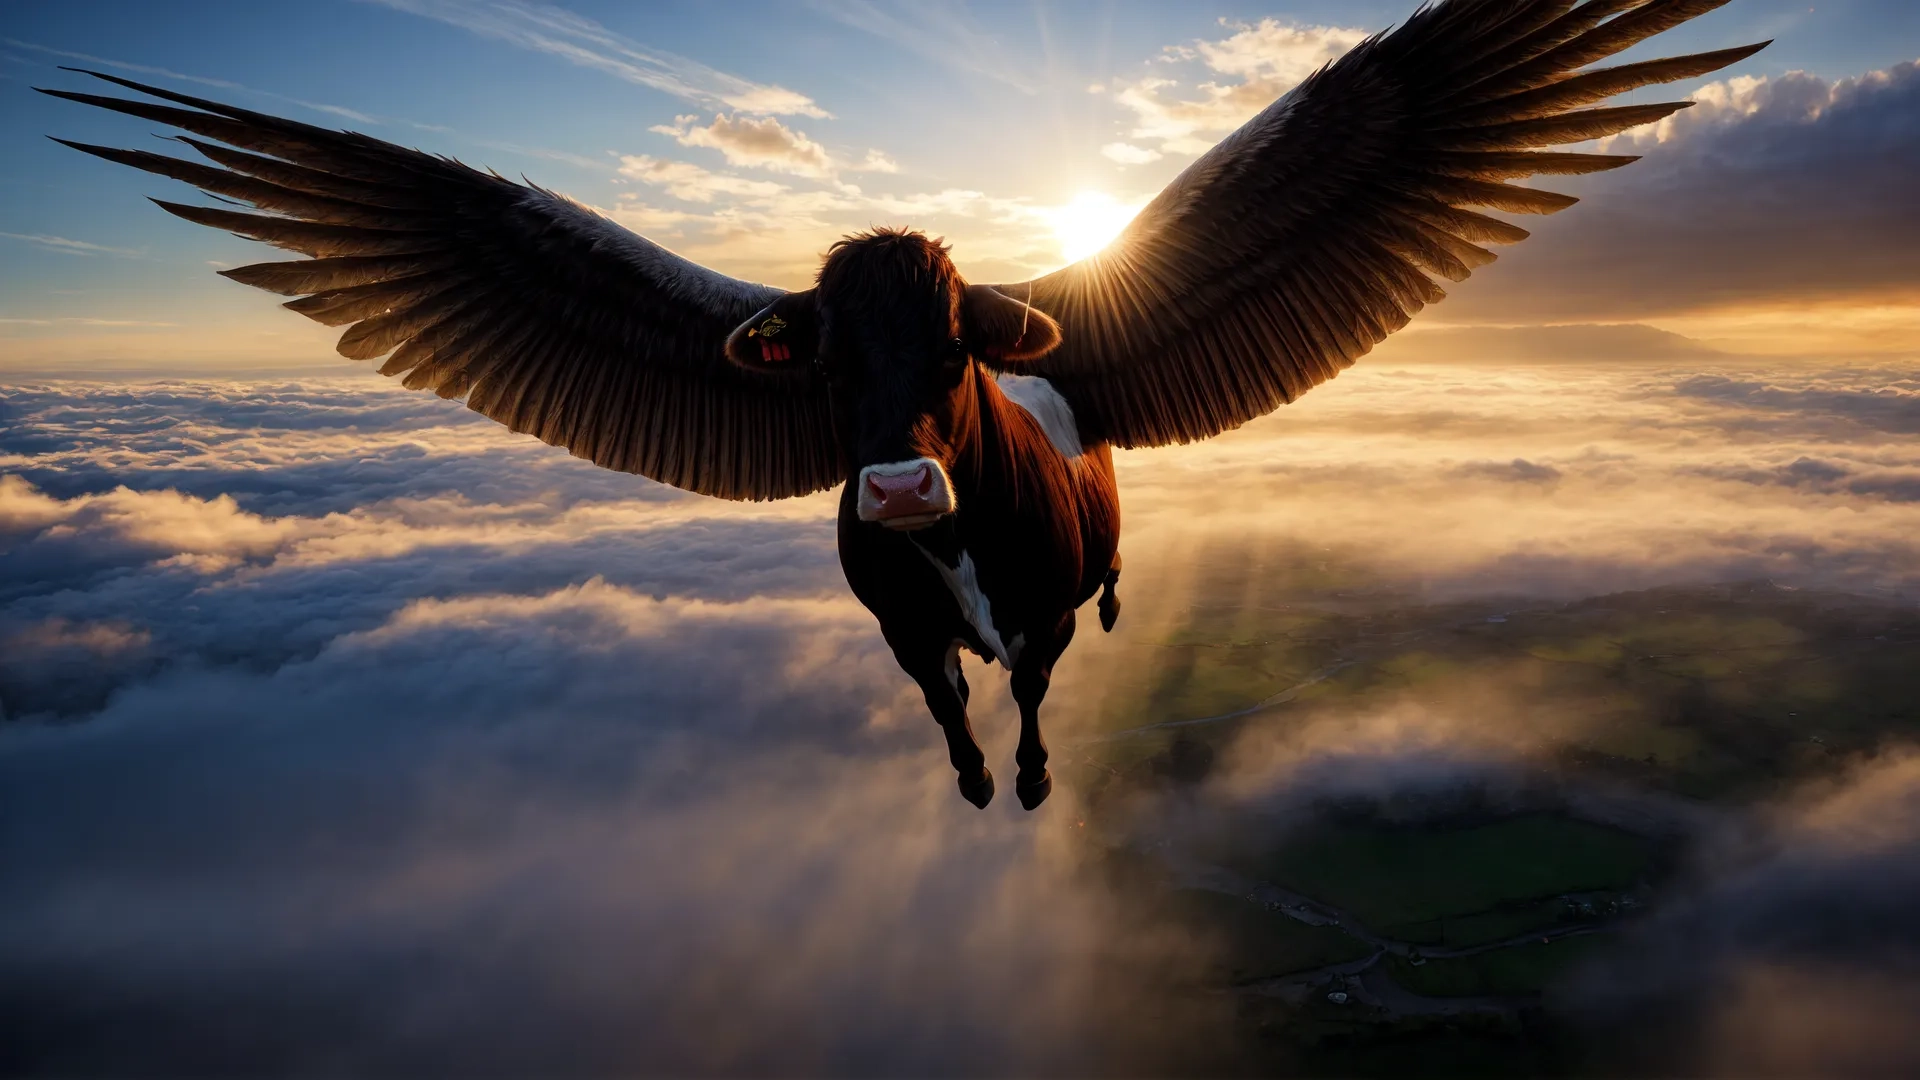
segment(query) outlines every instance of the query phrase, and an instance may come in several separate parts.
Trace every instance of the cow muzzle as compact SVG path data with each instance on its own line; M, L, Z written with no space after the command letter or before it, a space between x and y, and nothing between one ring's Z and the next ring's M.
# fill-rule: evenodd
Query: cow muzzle
M866 466L861 470L858 480L857 514L859 519L899 530L911 530L926 527L956 509L956 503L948 475L939 462L928 457L901 462Z

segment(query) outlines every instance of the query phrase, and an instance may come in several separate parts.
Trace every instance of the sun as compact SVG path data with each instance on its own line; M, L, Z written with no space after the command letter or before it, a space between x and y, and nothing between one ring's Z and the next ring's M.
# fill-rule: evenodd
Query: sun
M1045 213L1066 262L1075 262L1102 250L1118 235L1140 210L1145 203L1124 204L1105 192L1089 190L1079 192L1066 204L1049 209Z

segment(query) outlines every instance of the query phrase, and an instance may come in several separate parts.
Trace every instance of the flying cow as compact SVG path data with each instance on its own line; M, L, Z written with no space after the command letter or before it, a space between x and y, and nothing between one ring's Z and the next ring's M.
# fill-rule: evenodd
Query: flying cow
M226 278L296 298L283 306L344 331L337 350L381 370L602 466L723 499L771 501L840 486L838 545L845 576L943 729L963 797L984 808L995 783L969 727L963 650L1007 667L1021 718L1016 794L1032 810L1052 789L1037 713L1084 604L1095 596L1106 630L1119 614L1119 507L1110 450L1203 440L1270 412L1341 371L1444 294L1435 279L1461 281L1527 232L1477 209L1544 215L1577 200L1510 180L1613 170L1635 157L1543 149L1599 138L1669 116L1687 102L1589 108L1625 90L1707 74L1752 55L1764 44L1598 69L1590 66L1728 0L1440 0L1311 76L1186 168L1102 253L1026 283L969 284L940 243L914 231L883 229L842 239L827 252L812 289L789 292L732 278L686 260L555 193L355 133L332 131L88 71L172 105L58 90L42 92L175 127L206 162L70 142L77 150L191 184L228 205L157 204L174 215L306 255L222 271Z

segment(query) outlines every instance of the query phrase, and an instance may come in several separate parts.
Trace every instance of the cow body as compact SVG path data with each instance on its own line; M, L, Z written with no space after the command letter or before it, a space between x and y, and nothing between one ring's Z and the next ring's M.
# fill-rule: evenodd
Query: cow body
M786 294L733 331L726 346L729 358L744 367L809 368L827 387L833 433L845 479L838 514L838 548L848 585L876 618L902 669L915 680L945 735L963 796L983 808L993 796L993 779L969 727L963 650L1007 667L1021 715L1016 792L1030 810L1052 790L1037 715L1056 661L1073 638L1076 609L1100 591L1102 624L1110 630L1117 612L1119 510L1110 449L1085 440L1070 406L1046 380L1022 373L1021 366L1058 346L1062 330L1051 318L986 286L968 285L957 273L943 244L914 231L881 229L843 239L827 253L814 289Z
M909 532L888 528L859 516L861 476L850 477L840 502L838 537L842 568L855 595L876 616L900 666L919 684L931 713L944 730L964 795L984 807L994 787L966 715L967 687L960 665L962 649L1007 666L1022 719L1017 790L1024 806L1035 807L1050 791L1046 749L1037 721L1053 666L1074 635L1077 609L1106 587L1101 613L1109 625L1117 606L1110 593L1118 568L1119 507L1110 451L1105 445L1081 446L1068 409L1042 380L993 374L975 365L959 390L964 412L973 414L945 469L956 509L935 522Z

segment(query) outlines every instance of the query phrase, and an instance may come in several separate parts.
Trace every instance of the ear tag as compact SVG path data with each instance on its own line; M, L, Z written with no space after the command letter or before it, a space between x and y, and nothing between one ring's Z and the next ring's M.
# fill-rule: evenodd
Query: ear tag
M748 337L757 336L761 338L761 353L763 361L778 361L791 359L791 350L783 345L778 345L769 340L777 336L789 325L777 315L769 315L760 325L748 331Z

